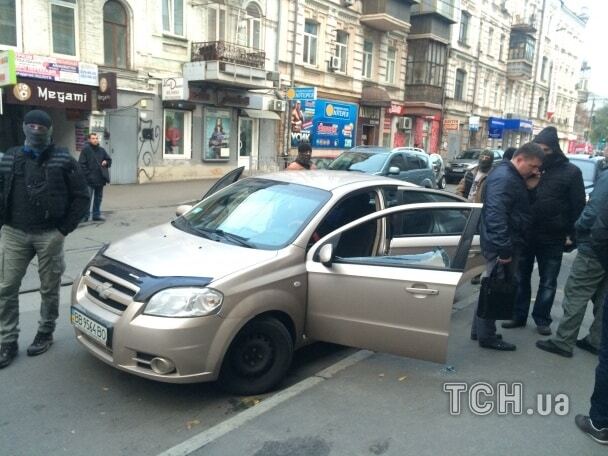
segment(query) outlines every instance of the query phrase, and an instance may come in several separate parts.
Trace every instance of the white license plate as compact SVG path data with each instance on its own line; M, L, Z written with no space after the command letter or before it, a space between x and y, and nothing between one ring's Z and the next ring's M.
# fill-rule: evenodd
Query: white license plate
M92 338L104 345L107 345L108 339L108 329L101 324L91 319L79 311L72 307L71 310L71 324Z

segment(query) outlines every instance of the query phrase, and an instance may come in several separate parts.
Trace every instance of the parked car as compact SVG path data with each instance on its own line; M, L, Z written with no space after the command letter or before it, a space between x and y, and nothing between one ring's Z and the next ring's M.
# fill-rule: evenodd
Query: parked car
M434 153L429 155L433 168L435 174L435 178L437 185L438 189L445 189L447 184L446 180L445 171L445 165L442 156L439 154Z
M317 169L327 169L331 163L335 160L336 156L314 156L312 157L311 158L311 162L315 165Z
M329 342L439 362L445 362L453 299L458 283L465 283L485 268L475 233L482 207L449 193L420 187L379 176L320 170L284 172L242 179L210 195L192 207L181 207L182 214L170 223L142 231L101 249L74 281L71 299L71 320L77 339L89 353L117 369L153 380L178 383L219 380L221 386L237 394L259 394L277 385L290 367L293 350L312 340Z
M467 171L477 165L480 153L483 149L467 149L462 152L454 159L449 161L446 167L446 179L448 183L457 183L462 179ZM502 158L504 152L499 149L491 149L494 155L494 164L497 164Z
M603 157L590 157L587 155L575 155L567 155L567 156L571 163L577 166L582 172L587 201L589 199L589 195L593 190L595 183L602 169L602 165Z
M328 169L335 170L356 171L374 175L391 177L416 184L428 188L436 188L435 177L429 157L426 153L402 148L391 149L382 147L358 146L350 150L342 153L330 164Z

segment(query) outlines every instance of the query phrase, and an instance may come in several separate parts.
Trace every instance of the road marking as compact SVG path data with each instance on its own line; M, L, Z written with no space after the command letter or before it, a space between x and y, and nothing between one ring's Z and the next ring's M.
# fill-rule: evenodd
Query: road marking
M365 350L361 350L355 353L284 390L271 397L223 422L216 425L165 451L157 456L186 456L216 440L228 433L240 427L246 423L307 390L332 377L339 372L371 356L373 352Z

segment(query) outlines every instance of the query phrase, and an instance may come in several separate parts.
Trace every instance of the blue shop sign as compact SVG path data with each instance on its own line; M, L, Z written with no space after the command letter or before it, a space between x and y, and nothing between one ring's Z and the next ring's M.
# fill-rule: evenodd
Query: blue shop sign
M498 139L502 138L505 127L505 119L500 118L490 117L488 120L488 137L494 139Z
M287 98L290 100L301 100L299 101L316 100L317 98L317 87L295 87L287 90Z
M532 121L523 119L505 119L505 125L504 130L515 130L521 132L532 133L533 129L533 125Z

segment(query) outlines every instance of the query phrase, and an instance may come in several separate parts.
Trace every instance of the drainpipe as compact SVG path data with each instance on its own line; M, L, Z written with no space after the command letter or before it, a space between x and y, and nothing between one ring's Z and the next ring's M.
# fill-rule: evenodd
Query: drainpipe
M538 71L538 67L540 59L540 53L542 44L543 36L544 15L545 11L546 4L546 0L543 0L543 6L542 6L540 23L539 32L538 45L536 51L536 56L534 66L530 105L529 112L529 120L531 120L533 111L534 103L534 96L536 88L537 77Z
M299 0L294 0L294 14L293 18L294 24L292 36L291 62L290 75L290 87L295 87L295 73L296 51L297 25L299 13ZM285 137L283 154L286 158L289 152L290 140L290 108L288 104L285 119Z
M483 12L480 11L479 21L480 25L480 30L477 49L477 55L475 67L474 88L473 92L473 96L471 110L471 115L475 115L476 101L477 92L478 88L478 79L480 68L479 62L481 53L481 36L483 28ZM469 130L468 140L467 143L467 147L471 147L471 130Z

